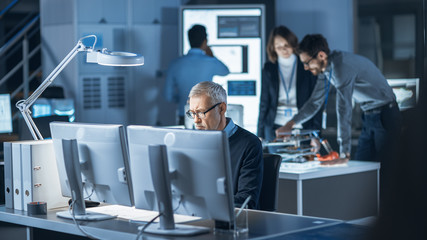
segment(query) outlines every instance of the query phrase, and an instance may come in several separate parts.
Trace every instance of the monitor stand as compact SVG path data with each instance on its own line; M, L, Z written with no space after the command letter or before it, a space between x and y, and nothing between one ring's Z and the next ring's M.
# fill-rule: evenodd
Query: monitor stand
M152 224L147 227L144 232L163 235L184 236L190 236L207 233L211 230L209 228L189 225L175 224L174 220L172 203L172 199L169 169L167 155L167 150L165 145L149 145L149 155L150 167L153 185L158 202L158 207L160 216L159 223ZM146 226L140 226L139 230L143 229Z
M71 211L65 211L57 212L56 215L63 218L80 220L91 221L97 221L101 220L112 219L117 216L90 212L86 212L84 199L83 196L83 191L80 166L77 143L77 139L66 140L68 139L62 139L63 154L64 164L72 195L72 200L73 202Z
M145 229L144 232L149 233L161 235L180 236L191 236L208 233L210 232L210 229L205 227L194 226L190 225L176 224L175 225L173 229L163 229L160 227L161 223L161 219L159 223L152 224ZM137 228L140 230L145 226L141 226Z

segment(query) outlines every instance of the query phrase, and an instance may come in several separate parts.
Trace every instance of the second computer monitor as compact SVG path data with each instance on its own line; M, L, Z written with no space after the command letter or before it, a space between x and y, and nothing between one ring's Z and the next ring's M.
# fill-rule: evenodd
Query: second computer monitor
M152 181L149 162L148 146L154 144L166 145L169 166L172 192L174 203L173 207L177 209L177 213L228 222L233 222L234 218L233 190L232 183L228 139L224 131L207 131L161 128L142 126L130 126L127 128L129 148L132 181L134 185L134 193L135 207L144 209L157 210L157 202Z

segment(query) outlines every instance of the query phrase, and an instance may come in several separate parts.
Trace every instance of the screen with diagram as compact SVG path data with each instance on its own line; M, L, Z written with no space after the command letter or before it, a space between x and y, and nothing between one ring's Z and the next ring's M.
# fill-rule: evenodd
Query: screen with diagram
M0 94L0 133L11 133L12 131L12 117L10 99L10 95L8 94Z
M415 107L418 99L419 85L419 79L417 78L414 78L410 79L387 79L387 81L392 88L393 91L396 97L396 101L398 104L400 110L404 110L406 109Z
M255 133L258 119L258 108L252 106L259 106L259 102L261 85L261 72L264 61L264 37L265 33L264 28L264 5L216 5L194 6L182 6L180 13L180 54L185 55L190 49L190 45L188 39L188 31L193 25L198 24L205 26L207 34L207 44L211 48L213 55L221 61L229 68L230 72L227 76L214 76L212 80L224 87L228 95L227 103L239 105L243 106L243 126L250 131Z
M218 38L252 38L261 37L260 19L260 16L218 16Z
M255 96L256 94L256 81L252 80L248 80L246 81L229 81L227 82L228 94L230 96Z

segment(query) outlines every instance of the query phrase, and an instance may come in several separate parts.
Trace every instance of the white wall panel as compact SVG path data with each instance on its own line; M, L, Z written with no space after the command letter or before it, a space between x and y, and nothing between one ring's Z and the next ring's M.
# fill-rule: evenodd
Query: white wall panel
M147 25L134 25L132 30L133 42L135 52L143 53L145 60L144 66L133 69L132 75L133 77L131 90L133 95L133 104L130 119L134 124L155 125L172 125L176 122L174 118L176 106L167 102L164 97L163 90L166 71L170 61L178 56L178 44L170 39L178 39L177 26L163 26L155 24Z
M276 26L280 25L284 25L291 29L297 36L300 42L306 34L320 33L327 39L331 50L336 49L353 52L354 48L354 0L276 0Z

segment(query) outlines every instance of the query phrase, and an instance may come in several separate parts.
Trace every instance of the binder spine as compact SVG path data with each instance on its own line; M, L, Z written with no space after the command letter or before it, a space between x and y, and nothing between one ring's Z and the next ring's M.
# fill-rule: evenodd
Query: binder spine
M13 176L13 195L14 209L19 210L23 210L22 186L22 175L21 154L21 144L19 143L12 143L12 164L13 168L12 172Z
M22 144L21 147L21 151L22 173L22 182L23 190L22 194L23 200L23 207L24 211L27 211L27 203L32 202L33 200L33 194L32 181L33 183L32 174L32 145L26 144Z
M14 190L13 185L13 179L12 152L12 143L10 142L4 142L3 146L4 152L4 169L5 197L5 207L13 209L14 208L13 199Z

